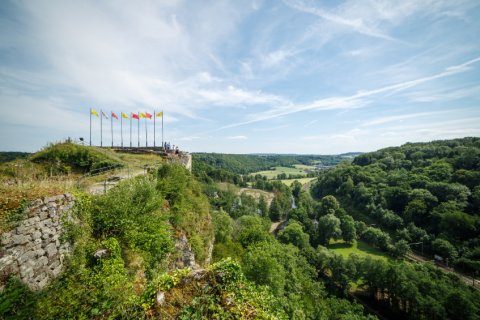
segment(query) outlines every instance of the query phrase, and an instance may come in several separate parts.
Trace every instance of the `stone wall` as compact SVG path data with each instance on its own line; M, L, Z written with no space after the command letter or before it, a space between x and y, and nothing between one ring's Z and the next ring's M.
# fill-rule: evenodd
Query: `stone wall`
M62 272L64 256L70 252L70 243L63 243L60 239L63 231L62 218L73 206L75 201L74 197L68 194L34 200L27 209L27 217L14 229L1 235L0 262L0 293L4 288L6 282L10 276L16 276L32 290L39 290L43 288Z

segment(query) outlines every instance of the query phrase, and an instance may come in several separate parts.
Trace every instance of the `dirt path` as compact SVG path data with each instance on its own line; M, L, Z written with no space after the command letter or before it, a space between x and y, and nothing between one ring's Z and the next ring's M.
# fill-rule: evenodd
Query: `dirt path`
M108 190L117 184L122 180L145 174L145 172L142 168L142 170L133 170L130 172L119 172L111 175L105 178L106 180L102 182L91 184L87 189L89 193L94 194L101 194Z

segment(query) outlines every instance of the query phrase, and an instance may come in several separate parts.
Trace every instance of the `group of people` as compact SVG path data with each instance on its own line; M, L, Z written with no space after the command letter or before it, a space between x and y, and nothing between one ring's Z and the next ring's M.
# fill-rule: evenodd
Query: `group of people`
M164 142L164 149L167 153L172 152L176 154L179 154L179 147L174 145L171 145L170 142Z

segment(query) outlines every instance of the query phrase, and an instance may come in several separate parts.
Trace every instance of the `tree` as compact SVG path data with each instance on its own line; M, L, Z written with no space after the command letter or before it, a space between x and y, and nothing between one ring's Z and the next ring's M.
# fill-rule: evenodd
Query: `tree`
M269 214L269 216L272 221L279 221L281 216L282 210L281 206L277 198L278 197L274 197L270 205Z
M341 221L341 229L344 241L349 243L354 242L352 241L356 239L356 232L355 223L354 219L350 216L349 215L345 215L340 219Z
M259 199L258 208L260 211L260 215L264 217L266 217L268 214L268 205L263 194L261 194Z
M454 238L462 240L471 238L471 237L475 236L476 232L475 222L475 218L463 212L459 211L455 211L451 212L447 212L441 215L440 229Z
M331 238L336 239L340 239L342 232L341 227L340 229L341 224L340 220L333 214L328 214L321 217L318 221L318 231L320 243L324 245L328 244L328 243Z
M393 245L392 250L391 252L394 257L402 258L403 257L410 251L410 248L407 241L405 240L399 240Z
M418 199L414 199L408 203L405 209L403 214L404 218L408 221L413 221L416 223L422 224L426 222L427 212L427 206L423 200Z
M290 243L301 249L305 248L309 246L309 235L303 232L302 226L298 222L294 221L289 223L287 227L279 232L278 237L279 241L286 244ZM289 220L289 222L291 221L293 220Z
M337 200L334 196L330 195L323 197L320 202L319 209L319 215L322 216L329 214L334 214L340 207L340 206Z
M233 231L234 222L232 218L228 214L222 210L218 211L214 211L212 215L215 232L215 243L225 243L231 239L231 235Z
M456 258L458 255L457 251L455 248L448 240L440 238L436 238L432 243L433 248L434 252L442 257L442 258L451 260Z
M385 196L388 206L389 209L391 209L397 213L402 213L409 200L409 191L401 187L390 187L386 189Z
M292 184L291 187L292 191L292 195L298 200L300 193L302 189L302 185L299 181L295 180Z

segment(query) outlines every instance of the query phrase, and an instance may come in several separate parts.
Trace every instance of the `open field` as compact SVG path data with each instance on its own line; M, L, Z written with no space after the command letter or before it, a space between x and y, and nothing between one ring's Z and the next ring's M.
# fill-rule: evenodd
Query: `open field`
M262 195L263 195L269 206L274 197L274 193L258 189L250 188L240 188L231 183L219 182L221 183L217 183L217 184L221 190L233 192L238 195L244 193L253 197L258 201Z
M316 179L318 179L314 177L309 177L311 178L305 178L293 179L289 179L281 180L281 182L288 186L291 186L292 182L296 180L302 184L303 185L304 185Z
M337 241L331 241L327 248L347 258L350 254L354 253L360 256L370 256L376 259L387 260L389 259L385 253L371 246L360 240L355 241L351 244L346 243L342 240Z
M294 168L288 167L274 167L270 170L261 171L257 172L251 173L251 175L255 175L259 174L267 177L267 179L273 179L277 177L277 175L284 173L288 176L288 175L292 174L293 175L305 175L307 174L306 170L314 170L315 168L316 167L312 166L297 164L298 165L294 165Z

